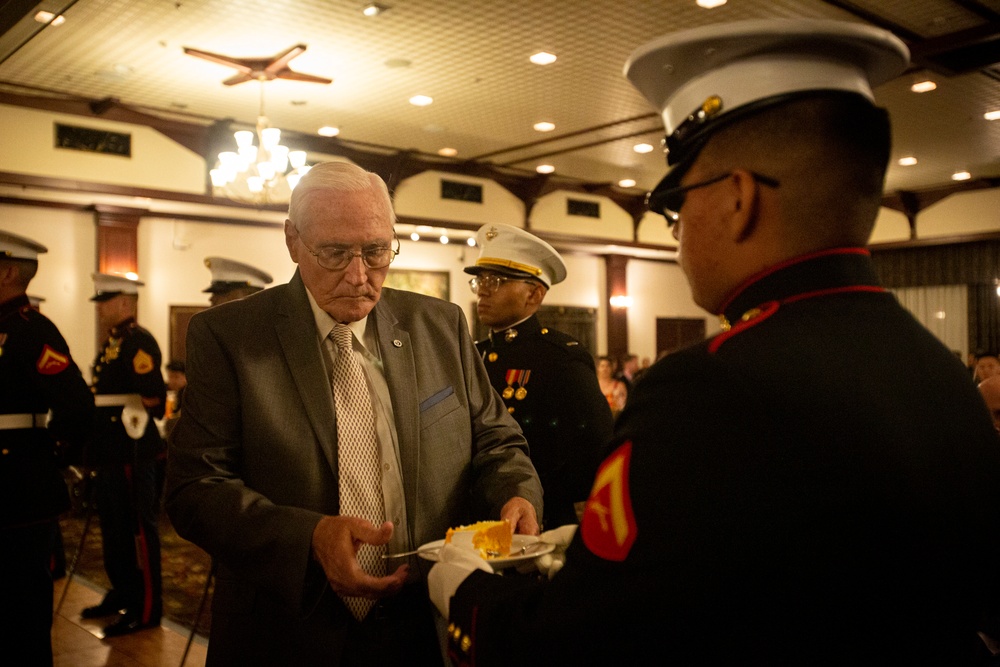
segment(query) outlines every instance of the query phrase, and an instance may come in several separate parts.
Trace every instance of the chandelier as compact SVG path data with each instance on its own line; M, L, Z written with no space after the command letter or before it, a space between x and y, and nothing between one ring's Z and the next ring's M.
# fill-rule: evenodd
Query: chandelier
M292 190L310 167L306 165L307 153L300 150L290 151L288 147L280 143L281 129L271 126L264 112L264 79L260 79L260 103L255 132L248 130L241 130L233 133L237 149L220 152L215 167L210 172L214 195L255 204L280 204L289 202Z

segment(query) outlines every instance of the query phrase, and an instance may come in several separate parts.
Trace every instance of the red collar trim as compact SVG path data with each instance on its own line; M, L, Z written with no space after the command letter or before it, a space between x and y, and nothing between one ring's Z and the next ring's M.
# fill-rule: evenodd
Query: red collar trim
M769 301L759 307L761 311L759 315L751 319L739 322L731 326L731 328L713 338L709 346L708 350L710 354L714 354L722 344L734 336L760 323L767 319L779 309L780 305L779 301Z
M761 313L751 319L734 324L729 330L722 333L713 338L709 345L708 350L710 354L714 354L722 344L734 336L764 321L776 312L783 305L789 304L804 300L831 295L856 292L878 293L887 291L880 286L866 285L853 285L806 292L788 297L780 301L769 301L758 307Z
M790 266L815 259L821 257L837 255L859 255L870 256L870 252L866 248L858 247L843 247L823 250L789 259L774 265L748 278L736 288L717 310L716 315L722 315L731 303L749 286L767 276Z

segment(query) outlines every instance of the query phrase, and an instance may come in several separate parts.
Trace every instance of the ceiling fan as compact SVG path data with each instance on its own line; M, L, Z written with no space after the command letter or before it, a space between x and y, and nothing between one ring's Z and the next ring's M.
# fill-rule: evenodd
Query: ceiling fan
M270 58L239 58L222 55L184 46L184 53L213 62L235 68L239 73L223 81L224 85L230 86L253 80L262 81L269 81L277 78L326 84L332 83L332 79L293 71L288 65L291 60L304 52L307 47L303 44L298 44L277 55Z

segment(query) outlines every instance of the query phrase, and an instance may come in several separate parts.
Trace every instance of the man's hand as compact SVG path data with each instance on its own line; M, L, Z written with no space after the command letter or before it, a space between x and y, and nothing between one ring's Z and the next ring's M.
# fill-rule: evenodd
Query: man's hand
M500 518L508 520L514 528L514 532L518 534L533 535L538 535L540 531L536 513L533 505L524 498L515 496L508 500L500 511Z
M378 599L394 594L401 589L407 578L409 566L404 564L392 573L382 577L376 577L364 572L357 560L357 552L362 543L384 546L389 540L393 531L393 523L386 521L379 528L363 518L344 516L324 516L315 527L312 538L312 555L322 567L333 590L340 595Z

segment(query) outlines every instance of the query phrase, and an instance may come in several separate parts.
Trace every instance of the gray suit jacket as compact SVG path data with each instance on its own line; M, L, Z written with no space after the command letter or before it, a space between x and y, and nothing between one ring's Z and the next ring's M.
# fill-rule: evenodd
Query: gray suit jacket
M257 614L253 623L240 623L248 636L226 638L226 643L261 641L253 627L305 618L326 604L337 626L348 622L346 608L327 588L325 577L311 557L311 533L322 515L338 515L338 462L335 406L305 288L297 272L290 282L237 301L209 309L191 318L187 340L187 384L180 419L171 435L165 505L178 534L209 552L218 570L213 613L212 644L228 625L217 621L228 611ZM397 430L410 542L417 546L443 537L448 527L472 520L499 516L500 507L514 495L530 500L541 517L541 488L520 430L492 388L461 311L456 305L426 296L385 288L373 312Z

